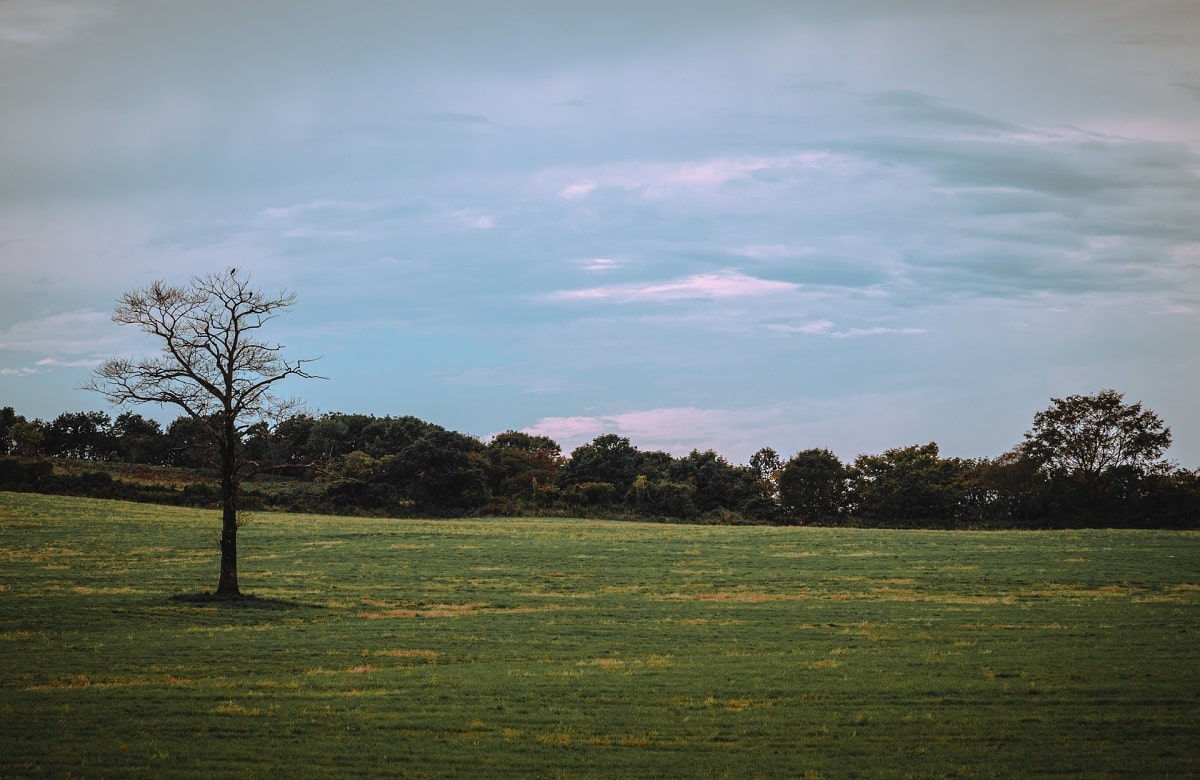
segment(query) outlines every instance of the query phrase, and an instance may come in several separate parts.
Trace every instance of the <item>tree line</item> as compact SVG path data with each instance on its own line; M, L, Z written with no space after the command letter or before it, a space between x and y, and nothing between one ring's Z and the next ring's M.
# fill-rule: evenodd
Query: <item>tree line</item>
M785 459L768 447L758 450L745 465L733 464L712 449L681 455L639 449L625 437L606 433L566 454L552 438L510 430L485 441L417 418L338 413L293 414L272 425L262 420L247 428L239 446L251 487L255 476L272 475L305 488L291 492L284 506L299 511L434 516L474 514L613 516L684 522L850 525L877 527L983 527L1042 528L1071 526L1200 527L1200 474L1161 460L1171 435L1158 416L1109 389L1095 395L1053 399L1020 444L997 458L967 459L941 456L936 442L901 447L843 462L827 448L804 449ZM0 413L0 489L71 489L53 478L44 458L215 470L220 455L203 421L185 414L165 426L129 410L113 418L101 411L67 412L49 421L29 420L7 406ZM219 503L217 494L196 489L197 502ZM80 493L98 484L95 478L73 486Z

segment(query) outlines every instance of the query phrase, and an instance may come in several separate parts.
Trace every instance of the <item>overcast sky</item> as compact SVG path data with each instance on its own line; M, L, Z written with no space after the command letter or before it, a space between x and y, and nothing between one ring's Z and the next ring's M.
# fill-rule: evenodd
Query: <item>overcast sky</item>
M156 346L108 319L117 296L131 288L236 266L267 291L294 290L299 301L270 334L329 378L288 386L314 410L413 416L482 437L512 428L547 434L569 449L608 431L629 437L640 449L714 449L738 464L765 445L785 456L823 446L845 458L934 440L946 456L997 456L1016 444L1051 398L1115 388L1159 413L1176 434L1169 458L1200 467L1200 9L1196 0L1039 0L1003 2L862 0L356 1L333 3L0 0L0 402L31 418L106 407L102 397L76 389L100 360Z

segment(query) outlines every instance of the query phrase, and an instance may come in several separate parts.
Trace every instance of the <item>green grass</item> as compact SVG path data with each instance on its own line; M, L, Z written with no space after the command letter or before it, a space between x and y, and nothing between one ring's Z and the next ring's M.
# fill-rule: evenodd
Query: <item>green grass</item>
M569 520L406 521L260 514L241 532L241 586L257 598L237 605L176 598L214 589L217 573L217 513L118 502L0 493L0 776L9 777L368 777L1139 777L1195 777L1200 756L1200 533L1143 531L943 532L673 526Z

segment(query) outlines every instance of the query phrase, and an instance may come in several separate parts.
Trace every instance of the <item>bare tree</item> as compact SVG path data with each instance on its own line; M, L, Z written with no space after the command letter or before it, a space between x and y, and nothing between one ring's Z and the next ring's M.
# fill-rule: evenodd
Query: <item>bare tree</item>
M197 421L216 447L222 509L221 564L217 596L240 596L237 569L237 539L240 487L253 466L245 457L242 434L256 422L281 420L296 408L297 402L273 395L275 384L289 377L320 378L304 369L313 360L286 360L281 345L265 342L258 333L267 323L294 305L295 293L282 292L272 298L250 287L250 279L234 270L193 277L187 286L173 286L157 280L145 288L127 292L118 300L112 320L123 325L135 325L161 342L161 351L154 357L137 360L118 357L99 366L85 388L100 392L114 405L151 403L178 407Z

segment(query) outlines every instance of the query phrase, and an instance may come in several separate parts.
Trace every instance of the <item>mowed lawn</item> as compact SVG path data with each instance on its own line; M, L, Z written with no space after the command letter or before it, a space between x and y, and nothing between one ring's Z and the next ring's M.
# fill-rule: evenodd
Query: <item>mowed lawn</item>
M395 520L258 514L241 532L241 587L258 598L246 604L217 604L186 598L216 587L218 514L127 503L0 493L0 775L7 777L772 777L1195 777L1200 771L1200 533L1142 531L940 532L676 526L571 520Z

